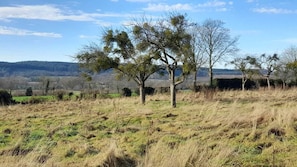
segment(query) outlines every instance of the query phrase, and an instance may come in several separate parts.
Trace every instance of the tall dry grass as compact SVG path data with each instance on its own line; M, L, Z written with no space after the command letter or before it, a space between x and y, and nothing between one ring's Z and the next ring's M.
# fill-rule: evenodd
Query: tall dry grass
M178 108L171 108L168 95L157 95L147 97L147 105L140 105L137 98L98 99L94 100L55 102L42 104L9 106L0 108L0 143L4 135L8 136L9 142L0 144L0 162L5 166L110 166L141 166L146 167L157 166L164 167L221 166L297 166L295 156L297 152L297 118L296 111L297 89L290 90L252 91L215 91L206 96L202 93L178 92ZM12 153L18 150L19 154ZM31 148L26 151L26 147Z

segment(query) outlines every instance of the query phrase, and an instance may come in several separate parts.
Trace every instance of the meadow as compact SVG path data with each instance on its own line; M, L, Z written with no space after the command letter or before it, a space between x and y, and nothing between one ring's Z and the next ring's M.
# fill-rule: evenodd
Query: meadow
M0 166L12 167L47 166L51 167L70 166L126 167L194 167L199 166L203 167L224 166L297 166L297 89L290 89L286 90L228 91L221 91L205 93L179 92L177 96L177 108L171 108L169 95L159 94L147 97L147 105L141 105L137 96L127 98L122 97L85 100L49 101L37 104L16 105L0 107Z

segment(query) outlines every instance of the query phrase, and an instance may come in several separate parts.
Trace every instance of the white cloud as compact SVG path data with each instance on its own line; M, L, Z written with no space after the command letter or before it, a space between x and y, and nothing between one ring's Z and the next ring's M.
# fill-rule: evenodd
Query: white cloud
M233 1L230 1L226 2L228 1L212 0L214 1L210 1L200 4L196 5L199 7L197 8L204 9L213 10L219 12L223 12L228 11L229 6L232 6L234 4Z
M183 3L173 4L171 5L163 3L155 4L149 3L148 6L143 10L150 11L167 11L178 10L189 11L193 11L209 10L220 11L218 12L226 11L228 10L228 6L232 6L233 5L233 1L228 1L228 2L217 0L211 0L213 1L208 1L204 3L196 4L187 4L189 3L181 4Z
M144 10L149 11L166 11L181 10L191 10L193 9L191 5L189 4L182 4L178 3L178 4L171 5L163 4L148 4L148 7L144 8Z
M155 0L153 0L125 0L128 2L151 2Z
M11 21L15 19L39 20L54 21L64 21L66 20L71 21L92 22L98 25L103 26L110 26L114 23L108 22L103 20L103 18L132 18L136 16L126 13L103 13L99 11L101 10L97 10L93 13L88 13L81 11L72 11L67 8L58 7L54 5L20 5L18 6L4 7L0 7L0 21L10 22Z
M277 42L281 42L289 44L296 45L297 43L297 38L285 38L287 39L276 40Z
M60 38L63 36L60 34L55 33L49 32L51 33L45 32L39 32L22 29L19 29L11 27L0 26L0 35L8 35L25 36L32 36L47 37L56 38Z
M297 10L291 10L279 8L256 8L252 10L257 13L262 13L277 14L297 14Z
M76 14L72 14L74 13L70 11L64 11L54 6L50 5L21 5L23 6L4 7L0 7L0 19L34 19L47 20L56 21L63 20L84 21L89 21L94 20L94 17L96 17L96 14L93 14L80 12Z
M79 35L79 38L84 39L95 39L99 37L97 36L83 35L82 35Z
M105 17L125 17L128 15L119 14L115 14L111 13L107 14L93 13L87 13L80 11L72 11L65 9L61 9L55 6L51 5L20 5L22 6L4 7L0 7L0 20L19 19L34 19L38 20L59 21L65 20L78 21L92 21L96 22L98 18Z
M224 12L228 10L227 8L219 8L215 10L218 12Z
M200 7L221 7L226 6L226 2L222 1L221 1L213 0L215 1L210 1L200 4L197 5Z

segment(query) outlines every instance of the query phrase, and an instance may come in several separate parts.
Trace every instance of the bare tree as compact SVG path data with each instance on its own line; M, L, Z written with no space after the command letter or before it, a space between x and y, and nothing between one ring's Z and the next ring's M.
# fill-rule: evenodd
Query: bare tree
M284 85L289 80L297 81L297 46L290 46L289 48L285 49L281 55L279 63L279 67L277 70L278 78L279 76L281 80L282 79Z
M291 72L290 73L290 69L288 65L289 64L286 64L282 62L279 64L278 65L278 66L275 72L275 74L282 82L282 87L284 90L287 86L287 82L289 81Z
M250 56L245 56L247 57L241 57L235 58L233 61L229 62L235 66L235 69L237 69L241 72L242 86L242 91L246 90L245 89L245 86L246 82L250 79L256 74L258 74L257 70L255 70L253 65L250 63L255 61L255 58L254 58Z
M260 73L266 78L268 90L270 90L271 86L270 85L270 78L272 73L278 68L278 64L279 58L277 54L269 55L263 54L257 59L256 59L252 62L251 63L260 70Z
M284 64L292 62L297 61L297 46L290 46L289 48L285 49L283 53L281 55L281 62L282 62L286 63Z
M191 43L192 47L192 56L189 57L192 62L193 65L195 66L193 72L194 70L194 81L193 85L195 90L196 90L197 84L197 74L199 70L202 66L206 64L207 60L207 58L203 52L202 42L200 36L198 32L199 32L199 26L196 24L194 24L191 29L190 33L192 37Z
M238 37L232 38L230 35L230 30L224 27L224 22L223 22L219 20L214 20L208 19L201 25L198 32L199 32L200 42L200 46L203 52L208 58L208 63L210 82L210 87L213 87L213 69L214 65L220 61L226 56L231 55L237 52L238 50L237 45Z

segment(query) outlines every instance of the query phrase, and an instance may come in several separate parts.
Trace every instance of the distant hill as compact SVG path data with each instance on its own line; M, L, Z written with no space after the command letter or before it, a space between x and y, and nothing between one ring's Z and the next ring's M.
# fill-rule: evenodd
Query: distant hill
M0 77L22 76L25 77L48 76L79 76L80 74L79 67L77 63L63 62L57 62L37 61L25 61L21 62L17 62L13 63L7 62L0 62ZM238 70L230 69L215 69L213 70L215 77L228 77L237 76L241 74ZM198 72L198 77L207 77L208 75L208 69L206 68L201 68ZM100 76L103 75L107 77L109 76L109 77L113 76L113 70L107 70L100 73ZM150 78L155 79L168 79L166 73L167 75L166 71L164 76L156 75L154 75ZM176 75L180 75L181 71L177 69Z
M0 62L0 77L21 76L25 77L44 76L75 76L79 75L79 68L77 63L61 62L56 62L36 61L25 61L21 62L17 62L13 63L5 62Z

